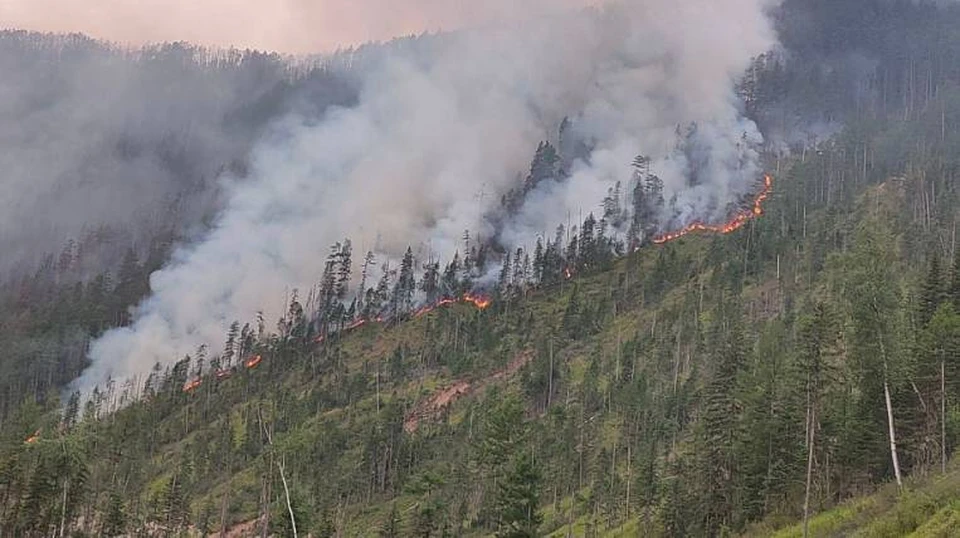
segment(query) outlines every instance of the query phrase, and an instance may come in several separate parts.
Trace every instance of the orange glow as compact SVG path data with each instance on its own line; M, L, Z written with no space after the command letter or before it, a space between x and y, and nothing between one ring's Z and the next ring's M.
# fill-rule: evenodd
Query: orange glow
M183 392L189 393L199 387L202 383L202 378L197 378L188 382L183 388Z
M245 363L245 368L251 369L257 367L262 361L262 355L256 355L249 358Z
M438 308L451 304L458 302L455 299L445 298L432 305L427 305L422 307L414 313L414 318L418 318L430 313Z
M767 173L764 177L764 186L756 196L751 208L742 210L725 223L716 225L710 225L699 222L695 222L677 231L664 234L653 239L654 244L663 244L669 241L674 240L694 232L713 232L727 234L739 229L751 220L763 215L763 210L762 206L769 196L773 185L773 177Z
M30 436L25 440L25 444L32 444L36 443L39 439L40 438L41 430L38 429L35 433Z
M369 321L361 318L347 325L344 329L344 331L349 331L361 327Z
M479 309L483 310L491 305L492 301L489 297L481 295L477 295L470 293L466 293L463 298L463 301L471 303Z
M232 374L231 370L227 369L221 369L216 372L216 378L219 379L224 379L230 377Z

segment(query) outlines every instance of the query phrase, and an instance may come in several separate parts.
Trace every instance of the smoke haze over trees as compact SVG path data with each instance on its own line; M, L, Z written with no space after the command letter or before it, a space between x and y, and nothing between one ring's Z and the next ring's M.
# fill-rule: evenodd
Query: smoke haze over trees
M774 46L774 34L763 1L739 0L721 7L712 2L621 2L599 9L524 20L450 34L421 48L399 49L364 66L358 106L331 110L320 122L293 114L278 124L253 153L250 180L231 184L224 209L208 238L177 251L172 264L152 277L152 296L140 308L132 326L108 334L91 347L95 366L79 384L87 388L111 375L122 378L146 371L156 361L167 363L200 345L216 341L232 320L250 319L260 310L271 320L280 314L271 300L286 289L309 290L322 271L326 247L345 238L396 266L409 245L422 260L447 259L468 248L461 239L465 229L481 241L497 240L504 248L530 247L571 216L590 212L616 183L632 184L632 161L639 152L650 155L668 201L657 221L679 227L695 219L723 220L731 205L753 189L760 175L757 150L762 140L754 124L742 115L733 84L754 57ZM537 185L510 218L490 217L541 139L556 139L559 126L568 115L572 119L564 136L584 143L589 151L581 158L571 158L563 176Z
M751 532L768 536L785 523L808 520L812 536L863 527L865 534L908 534L925 521L956 519L960 479L951 458L959 441L960 258L955 229L960 197L960 7L951 2L880 0L786 0L775 3L640 2L395 41L308 59L172 45L123 50L80 38L9 32L0 39L0 61L22 76L0 78L4 118L21 120L24 132L2 126L0 180L20 194L3 201L0 300L0 532L16 536L154 534L247 528L256 533L335 535L511 536L628 534L678 536ZM650 240L691 222L719 223L754 202L763 170L777 178L761 215L731 234L696 234L655 246ZM886 484L888 493L845 508L840 503ZM913 490L935 475L933 490Z

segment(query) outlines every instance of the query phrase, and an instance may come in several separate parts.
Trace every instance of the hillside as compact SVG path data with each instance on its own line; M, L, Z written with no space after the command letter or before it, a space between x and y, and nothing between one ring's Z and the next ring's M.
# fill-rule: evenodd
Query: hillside
M58 519L62 491L82 486L84 495L66 508L88 532L114 525L152 531L180 527L210 531L252 524L269 505L269 526L282 535L287 524L285 478L299 529L353 536L447 532L488 535L502 508L504 483L535 477L544 531L581 536L639 527L647 535L704 532L712 512L733 528L766 513L788 521L802 510L804 455L805 345L821 309L837 320L819 329L840 338L823 356L834 373L823 384L813 507L823 507L871 489L875 480L891 477L882 418L869 414L883 403L868 395L870 359L860 351L856 298L844 292L846 274L877 269L897 303L904 375L894 386L903 465L917 475L936 472L938 450L929 451L915 389L919 386L927 402L938 402L938 387L926 388L921 351L908 358L909 332L927 264L909 256L939 233L910 235L908 180L890 180L871 188L844 210L809 207L804 220L792 197L818 163L797 163L775 187L764 216L731 235L693 235L639 252L525 297L499 298L483 311L470 304L448 305L413 320L387 326L371 323L319 344L290 335L256 338L250 354L263 355L261 364L220 380L211 374L192 392L181 389L198 365L185 362L147 382L150 396L108 415L87 404L67 433L56 416L29 405L3 431L5 492L22 494L22 504L4 505L22 515L2 519L20 529ZM739 469L730 490L711 490L702 480L719 480L725 464ZM124 387L113 387L100 403L124 399ZM39 427L39 441L24 442ZM951 417L948 440L957 434Z
M946 474L909 482L904 493L899 493L894 485L885 486L876 493L855 498L812 518L809 524L810 536L850 536L870 538L909 536L913 538L945 538L956 535L960 522L959 506L957 501L960 496L960 478L955 460L949 464ZM803 536L802 524L786 525L774 523L754 525L744 536L748 537L771 536L778 538L787 538Z
M647 157L633 154L630 184L611 186L603 200L587 200L583 214L525 246L505 242L518 211L571 181L591 150L570 132L569 119L537 146L531 163L483 214L490 238L465 232L450 260L422 254L414 238L397 250L403 258L357 261L350 236L324 245L313 236L329 235L297 174L334 174L315 162L278 174L287 184L249 177L239 207L263 209L251 219L170 214L141 243L108 226L86 231L61 254L0 283L0 535L5 536L648 536L802 536L806 514L811 536L949 536L956 526L960 483L960 250L955 239L960 196L960 7L884 0L786 1L775 16L785 51L758 56L736 89L736 110L757 123L767 141L753 153L746 134L726 165L770 173L769 193L759 173L752 190L724 205L729 222L656 218L685 204L667 196ZM98 364L92 349L104 334L131 335L161 289L173 269L188 281L199 266L206 302L174 293L152 319L185 311L182 333L192 336L204 322L224 331L221 344L202 344L169 366L141 346L112 358L146 366L129 379L84 377L97 388L82 394L69 384ZM279 109L302 106L317 116L355 99L353 83L323 70L287 82L271 56L271 74L230 105L253 115L233 146L182 173L164 168L163 185L174 186L236 157L240 169ZM227 295L286 289L264 301L283 314L230 321ZM243 234L224 237L193 267L184 261L201 249L184 228L228 229L227 219ZM676 130L675 158L695 161L704 143L693 124ZM256 65L213 62L186 69L198 82L255 69ZM277 287L231 288L221 282L251 258L272 262L235 271L242 285L268 280ZM147 76L158 66L86 44ZM459 224L486 196L457 191ZM141 339L163 350L175 334L141 330ZM332 211L351 195L332 191L316 198ZM267 164L285 163L284 145L272 139ZM425 155L447 162L454 149L431 147ZM430 208L423 208L418 226L440 226ZM276 139L315 128L315 117ZM322 144L289 144L312 156ZM294 278L308 273L311 287L297 290ZM372 154L351 136L363 163ZM694 164L691 190L705 181ZM194 118L220 127L220 116ZM427 45L414 37L399 49ZM388 144L384 154L407 154ZM163 154L164 143L145 145Z

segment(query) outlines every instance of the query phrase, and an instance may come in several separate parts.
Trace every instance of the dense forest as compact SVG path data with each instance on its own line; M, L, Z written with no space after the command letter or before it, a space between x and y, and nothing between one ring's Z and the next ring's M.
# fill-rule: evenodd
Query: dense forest
M597 210L526 251L464 236L465 249L452 260L418 260L410 249L398 267L383 267L377 282L366 282L374 257L365 255L357 276L350 238L333 246L317 287L283 298L290 308L281 320L237 320L219 349L201 348L170 368L157 367L146 380L101 386L88 399L64 389L85 366L89 339L130 321L129 309L148 293L148 277L217 205L172 212L161 195L156 210L170 218L132 238L123 222L91 228L40 258L37 268L11 270L0 287L0 532L12 536L228 535L327 536L708 536L770 533L890 484L905 496L917 481L948 472L960 435L960 255L956 242L956 216L960 201L960 7L907 0L787 0L776 15L783 48L758 58L737 87L748 111L768 137L763 160L775 183L760 215L729 234L694 233L665 243L647 216L663 203L659 180L638 155L633 183L611 191ZM182 195L224 166L242 171L248 145L283 106L324 107L353 98L347 70L316 67L282 74L278 58L228 59L193 52L175 64L205 81L227 75L257 82L229 117L242 117L236 148L205 154L194 145L173 148L163 135L115 139L117 151L170 153L171 193ZM501 211L508 215L538 182L559 179L579 149L563 142L562 125L555 140L541 142L515 190L503 197ZM9 33L0 60L54 53L65 64L95 45L79 39ZM906 535L924 523L915 513L879 535ZM959 490L918 507L927 516L955 503ZM162 79L147 56L121 60ZM624 238L609 233L613 225L631 230ZM347 293L349 280L360 279L359 293ZM495 283L478 286L495 265Z

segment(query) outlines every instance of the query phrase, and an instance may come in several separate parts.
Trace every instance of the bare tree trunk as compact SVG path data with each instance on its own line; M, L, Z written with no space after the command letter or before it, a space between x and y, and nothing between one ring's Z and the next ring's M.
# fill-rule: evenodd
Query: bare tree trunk
M62 501L61 510L61 515L59 529L59 538L63 538L65 529L66 515L66 508L68 488L69 484L69 479L64 482Z
M291 505L288 485L285 476L283 459L278 463L278 467L284 489L286 503L291 521L292 529L294 538L298 538L298 535L295 518Z
M631 497L632 471L632 463L631 448L632 442L628 442L627 447L627 473L626 496L626 518L629 519L631 514L631 503L630 505Z
M220 537L225 538L227 529L227 522L228 495L229 487L226 487L222 498L220 520Z
M898 489L902 489L902 480L899 463L896 442L895 425L889 386L888 363L882 332L878 332L878 342L883 363L883 384L891 452L891 457ZM879 312L875 302L874 306L875 311Z
M553 339L551 335L549 343L549 353L550 367L548 375L548 385L547 404L547 408L549 408L552 402L553 382L554 359L553 348Z
M940 422L941 428L941 470L942 474L946 474L946 439L945 416L946 401L945 384L945 361L941 360L940 378L941 384L941 418Z
M811 486L814 457L814 445L815 435L814 431L815 425L815 410L811 404L808 395L807 428L807 465L805 487L805 493L803 513L803 537L807 538L809 535L808 522L809 524L809 513Z
M898 458L893 413L888 381L885 375L884 382L884 390L888 423L889 429L889 434L891 450L891 456L898 488L902 488L902 481Z

